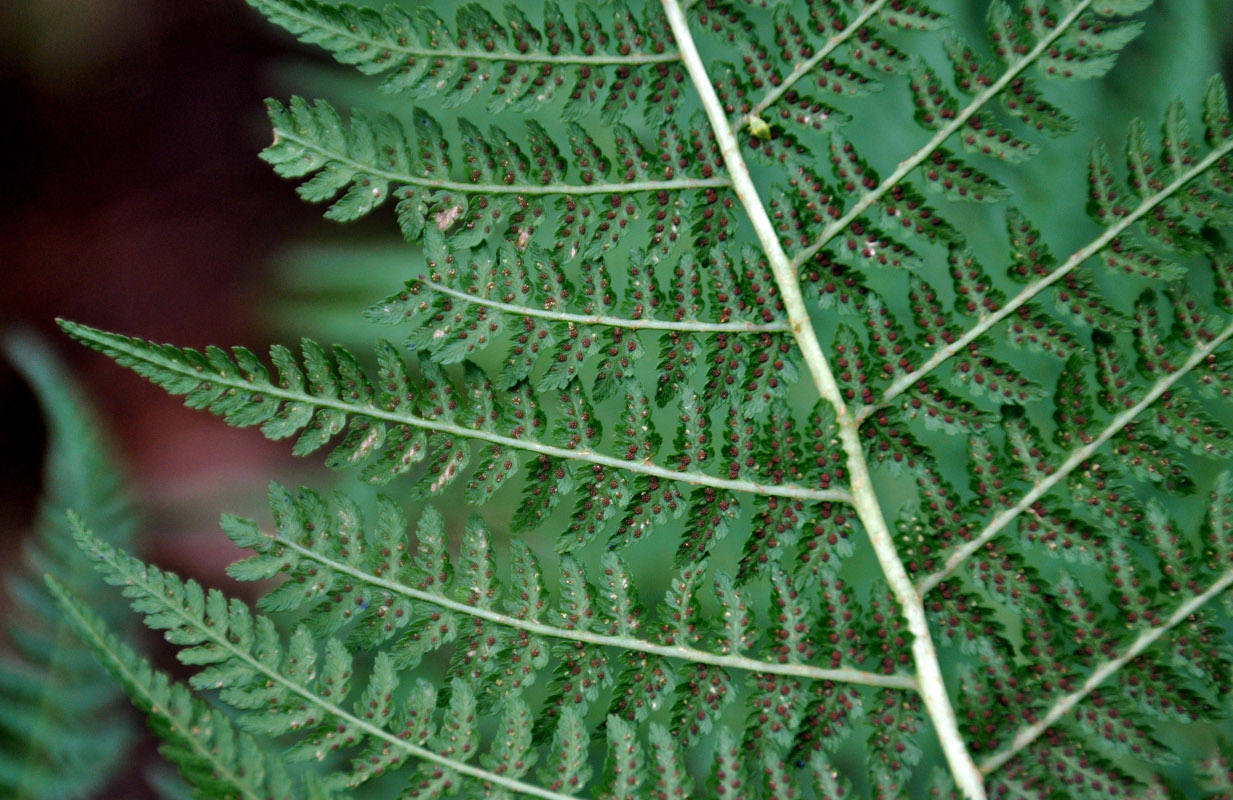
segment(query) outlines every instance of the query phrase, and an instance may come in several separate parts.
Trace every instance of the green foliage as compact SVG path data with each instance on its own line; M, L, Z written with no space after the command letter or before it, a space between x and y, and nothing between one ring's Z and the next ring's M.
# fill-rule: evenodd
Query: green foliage
M464 494L470 503L483 503L516 473L521 452L540 463L525 491L519 519L539 522L572 489L576 496L573 520L557 546L562 552L585 546L607 526L612 546L626 546L692 505L698 515L716 504L715 492L696 492L687 500L681 485L727 490L757 488L764 496L818 500L831 499L827 472L810 469L789 477L778 470L746 471L735 457L725 466L722 459L704 459L718 469L690 469L690 458L678 457L670 467L652 463L662 442L653 429L648 401L636 383L597 378L596 387L619 385L624 391L624 413L605 439L588 396L574 377L557 392L564 416L548 430L537 394L522 381L504 392L496 390L478 366L467 364L462 389L429 357L419 361L423 384L418 386L397 347L385 341L378 346L376 373L371 379L353 355L338 346L330 353L310 339L303 342L301 363L283 346L270 350L278 379L247 349L197 351L154 344L65 322L62 327L78 340L113 357L174 394L185 395L189 406L208 409L238 426L259 426L268 438L279 439L299 434L292 451L301 456L312 453L346 430L343 441L331 450L325 463L338 469L360 466L363 480L382 485L424 461L427 467L412 491L417 498L438 495L469 472L472 440L482 447ZM681 423L678 440L707 442L707 420L688 415ZM754 423L740 416L754 404L731 404L730 418L748 436L756 431ZM545 499L540 470L554 474L559 483ZM795 427L781 407L785 430ZM605 441L619 455L603 456ZM592 510L598 496L604 508Z
M664 199L679 191L703 195L700 206L715 201L706 192L724 183L711 175L715 149L699 131L666 129L652 151L628 127L617 126L615 151L606 154L587 131L575 123L567 127L569 160L540 124L526 121L526 139L517 141L495 126L486 134L466 120L458 121L461 149L452 146L439 123L421 108L415 111L410 131L390 115L373 120L356 111L346 124L324 100L312 104L295 97L287 108L272 100L267 103L276 141L261 154L285 178L313 177L299 187L300 197L313 202L333 201L325 216L348 222L369 213L392 193L398 200L396 212L405 238L414 243L432 229L448 234L455 247L468 248L507 236L524 244L548 216L547 198L557 198L556 207L568 207L578 219L559 228L553 246L568 258L595 258L616 244L618 230L640 215L661 221L672 209ZM671 151L692 141L698 152L674 158ZM466 180L450 180L455 160L465 167ZM650 245L658 245L665 235L651 227ZM568 168L577 174L577 183L566 183Z
M393 5L380 10L302 0L249 0L250 4L272 22L366 74L383 76L381 91L405 95L417 101L432 99L445 108L463 105L476 98L487 99L487 112L536 112L560 96L567 119L581 117L598 104L606 122L621 117L631 106L642 105L648 122L659 123L672 118L686 77L668 43L669 37L661 10L649 4L640 17L623 7L605 9L579 5L569 16L555 3L545 3L541 13L529 14L510 3L495 17L479 3L468 3L458 9L453 29L431 8L421 7L409 12Z
M773 6L716 0L460 9L451 23L430 9L373 11L300 0L250 2L273 21L416 104L395 115L341 114L324 101L269 102L275 141L261 155L337 222L367 216L392 194L409 264L365 315L397 333L370 353L303 340L299 354L276 344L266 362L246 348L190 350L62 322L67 334L232 425L251 428L414 502L415 536L394 500L271 488L274 527L225 516L224 532L253 555L230 568L237 580L273 580L254 615L243 603L140 562L81 528L75 536L97 567L198 671L189 684L231 708L237 728L288 748L286 776L254 748L242 772L282 793L293 771L310 791L417 797L896 797L921 795L1026 798L1158 796L1197 778L1222 792L1219 762L1191 771L1176 726L1214 738L1232 687L1226 596L1233 579L1229 339L1233 337L1233 268L1224 230L1233 222L1233 128L1223 82L1163 108L1159 137L1136 119L1120 149L1097 143L1067 168L1049 163L1088 116L1073 83L1105 77L1152 19L1143 0L992 2L980 37L922 4L885 0L790 0ZM189 776L237 771L226 720L149 671L60 588L57 599L162 732ZM1070 221L1031 202L1043 186ZM899 136L915 140L904 156L877 145ZM675 559L658 558L665 534L676 536ZM463 524L455 500L478 507Z
M252 615L242 603L139 561L100 540L74 520L74 537L108 582L121 587L135 610L180 650L180 661L201 668L190 681L193 689L217 691L220 700L240 712L246 730L264 736L296 735L290 761L322 760L339 750L352 756L351 766L324 778L317 791L355 787L412 759L425 761L410 778L411 796L454 791L502 795L509 790L545 797L571 796L590 776L586 714L597 695L569 688L578 668L590 669L605 686L614 684L602 647L623 651L609 712L609 774L640 781L646 773L629 768L629 750L640 748L632 723L642 721L676 682L673 659L724 669L762 669L822 684L835 676L871 684L904 685L910 679L810 668L792 653L777 664L697 651L688 645L712 635L700 618L686 639L675 637L666 623L658 637L634 638L644 623L624 564L612 553L603 560L601 586L593 586L576 562L563 571L558 625L538 621L546 602L538 562L523 547L514 582L532 589L505 599L502 613L488 530L477 519L469 525L456 569L442 547L441 517L429 508L419 524L417 557L390 564L391 554L409 552L401 509L384 499L373 530L364 525L352 500L339 494L332 509L308 490L295 497L276 485L270 495L280 530L266 535L251 521L227 518L223 526L235 542L259 554L232 567L232 577L259 580L285 571L291 578L262 602L273 611L307 610L306 621L284 642L270 617ZM228 721L156 672L101 627L101 622L54 581L51 588L63 610L169 743L170 757L205 796L286 795L287 775L249 743L237 748ZM399 691L400 675L455 638L451 683L440 693L421 680L408 691ZM577 666L548 684L546 717L535 722L524 698L546 664L549 648ZM500 709L503 734L481 755L476 715ZM785 637L802 643L808 634L802 606L780 635L772 629L769 651L781 649ZM670 592L665 608L694 605L693 569L679 583L686 597ZM353 683L356 651L376 651L367 681ZM783 574L776 582L777 603L798 596ZM521 773L538 760L542 788L523 782ZM698 685L684 682L677 703L688 703ZM754 720L751 735L766 726ZM683 716L676 724L699 724ZM347 642L334 636L345 627Z
M3 658L0 662L0 794L21 800L86 797L99 790L123 765L123 757L134 740L135 726L122 707L123 696L73 634L72 624L61 616L40 579L49 573L78 593L96 595L103 588L84 555L71 541L65 512L68 507L81 508L100 537L115 543L128 543L136 527L132 505L114 457L80 391L46 344L28 334L12 334L4 340L5 352L38 396L46 422L48 444L36 527L23 548L20 562L6 566L2 584L8 595ZM114 598L99 596L95 612L116 623L127 621L126 608Z
M162 741L161 754L178 767L197 797L246 798L250 800L265 798L325 800L335 796L310 777L297 791L281 760L265 752L252 736L237 732L230 718L194 696L188 687L170 680L108 630L106 624L79 601L58 580L48 576L48 587L65 621L97 655L98 660L129 695L137 709L147 715L152 729ZM80 526L80 519L74 518L74 526Z

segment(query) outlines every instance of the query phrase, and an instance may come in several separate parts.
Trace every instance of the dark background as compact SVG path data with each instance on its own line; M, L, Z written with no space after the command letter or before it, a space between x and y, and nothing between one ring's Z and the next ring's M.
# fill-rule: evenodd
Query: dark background
M260 489L287 459L286 448L183 409L181 402L59 335L53 320L62 317L158 340L190 344L263 342L256 311L266 290L265 267L275 249L319 219L256 156L269 137L261 100L271 93L268 67L294 46L239 1L169 0L11 0L0 4L0 245L0 330L32 329L46 336L86 388L125 463L142 510L147 554L170 567L215 583L232 555L217 532L218 496L235 496L242 485ZM38 500L44 436L35 399L0 357L0 570L15 557ZM100 797L153 798L144 776L158 758L148 741L131 759L124 774ZM164 652L161 666L176 666Z
M0 329L21 326L46 334L86 386L111 430L147 508L157 509L228 484L254 479L260 487L287 449L183 410L179 401L59 335L53 320L60 316L110 330L193 346L263 342L254 311L265 289L264 267L277 247L320 219L255 156L269 138L261 99L270 94L270 65L295 46L241 3L176 0L13 0L0 5L0 153ZM9 367L0 365L0 558L11 556L20 531L26 528L37 497L42 433L34 400ZM160 521L193 538L199 525L191 518ZM216 531L216 508L209 514L208 533ZM180 566L176 551L167 565Z

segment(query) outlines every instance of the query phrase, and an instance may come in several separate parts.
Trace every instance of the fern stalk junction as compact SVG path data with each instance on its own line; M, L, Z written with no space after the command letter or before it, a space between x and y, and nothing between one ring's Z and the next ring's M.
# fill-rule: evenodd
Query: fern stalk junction
M847 459L853 505L865 529L886 578L899 603L913 638L912 648L917 674L917 688L925 704L956 781L966 796L975 800L986 798L982 777L960 734L926 618L922 599L901 561L880 506L857 431L859 421L850 414L814 330L801 290L797 269L785 251L761 201L732 130L690 32L688 22L678 0L663 0L664 9L682 57L717 139L737 195L752 224L775 277L794 336L820 396L834 408L840 437Z
M1180 98L1165 107L1158 141L1143 121L1129 121L1123 160L1099 142L1069 167L1034 157L1079 126L1047 86L1103 78L1154 17L1150 0L992 0L981 20L955 2L953 21L919 0L555 0L533 9L425 2L369 10L330 0L248 0L267 19L372 79L399 113L341 112L326 100L267 100L273 140L260 156L335 222L360 220L387 203L415 263L363 311L365 351L303 339L298 347L186 349L61 321L66 334L231 425L253 428L384 493L268 486L273 526L226 514L222 532L251 555L227 569L237 581L275 581L256 608L137 559L75 518L68 533L80 552L198 671L183 685L156 669L82 602L76 581L53 575L46 595L148 718L202 797L408 797L778 800L916 796L1046 800L1168 796L1160 766L1187 758L1170 731L1214 737L1233 689L1233 470L1233 246L1233 113L1218 77L1202 90L1199 137ZM1189 769L1196 786L1233 793L1233 747ZM1069 235L1086 244L1057 259L1049 242ZM901 80L877 108L857 100Z

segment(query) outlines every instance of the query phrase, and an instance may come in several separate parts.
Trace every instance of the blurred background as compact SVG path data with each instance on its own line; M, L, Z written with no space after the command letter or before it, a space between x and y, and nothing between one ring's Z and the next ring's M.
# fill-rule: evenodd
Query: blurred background
M215 585L234 554L216 528L221 510L264 519L266 482L322 484L318 459L294 462L287 447L184 408L179 400L56 334L55 317L185 346L246 344L254 349L307 335L348 344L367 338L359 310L398 288L407 273L389 208L345 229L324 220L256 157L270 137L261 99L298 93L328 98L340 105L407 109L374 93L370 83L265 23L239 0L4 0L0 10L0 264L0 331L21 328L44 334L87 390L128 468L144 517L143 553L155 562ZM1054 98L1084 123L1080 133L1060 142L1042 142L1041 168L1056 175L1060 164L1083 165L1092 137L1103 136L1117 152L1130 114L1143 113L1153 131L1173 94L1187 97L1195 123L1203 84L1213 71L1233 75L1233 2L1229 0L1161 0L1147 17L1155 36L1132 45L1108 81L1063 88ZM0 565L14 556L36 508L45 436L34 395L13 369L0 360ZM996 176L1019 192L1019 203L1047 234L1056 254L1084 243L1092 227L1082 217L1082 175L1073 165L1066 181L1029 183L1012 172ZM893 164L925 137L913 125L889 124L905 96L900 82L857 120L879 136L861 151L879 165ZM980 38L987 2L933 2L953 16L966 37ZM999 213L976 209L957 213L987 214L986 265L999 270L1005 247ZM432 2L442 18L452 19L454 2ZM133 783L124 792L139 798L145 790Z
M282 246L310 229L319 219L255 157L269 136L261 100L272 91L271 66L288 56L289 42L239 2L163 0L17 0L0 4L0 108L4 108L4 155L0 159L0 327L22 326L46 334L85 384L110 427L149 509L245 484L254 475L268 476L286 450L184 410L179 402L56 335L54 319L60 316L155 339L197 345L268 340L255 312L269 292L271 258ZM0 513L4 552L8 554L34 507L43 439L33 398L11 370L0 366ZM156 519L159 528L191 534L191 519Z

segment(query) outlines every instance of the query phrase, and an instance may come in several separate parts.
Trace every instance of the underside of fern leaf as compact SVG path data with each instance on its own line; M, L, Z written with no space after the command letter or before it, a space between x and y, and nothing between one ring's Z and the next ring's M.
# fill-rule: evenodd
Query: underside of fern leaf
M1233 125L1222 81L1164 108L1158 136L1135 120L1122 148L1094 142L1086 162L1052 174L1040 156L1085 122L1054 84L1101 79L1151 19L1148 0L994 0L978 40L923 3L880 0L569 2L532 8L366 9L301 0L249 0L269 20L380 82L406 113L376 116L299 98L267 104L275 137L261 156L337 222L372 214L389 198L407 249L406 267L364 313L384 334L372 353L319 345L193 350L61 322L67 334L208 411L386 488L380 500L271 488L274 528L227 516L224 531L254 555L231 568L239 580L282 579L259 603L267 616L138 561L80 529L77 538L108 579L201 670L190 683L235 709L236 723L254 735L287 737L292 761L324 761L308 780L323 792L359 787L409 797L906 797L928 791L974 798L1128 796L1163 791L1158 766L1185 762L1168 733L1179 723L1214 733L1231 688L1226 594L1233 583L1233 366L1225 346L1233 334ZM893 158L876 146L879 90L918 130ZM113 671L135 663L63 590L58 598ZM1062 232L1030 197L1038 181L1060 183L1048 201L1090 218ZM124 683L135 694L178 693L144 667ZM161 723L181 750L210 743L178 740L197 709ZM1082 243L1067 256L1054 253L1067 236Z

